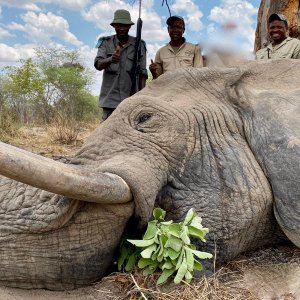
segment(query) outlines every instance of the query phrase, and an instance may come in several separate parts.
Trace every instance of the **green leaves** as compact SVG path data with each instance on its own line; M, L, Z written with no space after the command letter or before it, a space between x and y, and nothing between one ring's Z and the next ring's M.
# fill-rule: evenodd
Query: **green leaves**
M160 208L155 208L153 212L153 218L149 223L142 240L126 240L132 245L125 247L126 243L123 243L121 247L121 254L118 260L118 267L120 271L123 267L127 271L132 271L134 267L134 263L138 258L138 267L143 270L145 276L152 274L158 269L163 272L158 279L157 284L162 284L167 281L169 277L175 273L174 283L179 284L183 279L187 282L191 281L195 270L201 271L204 268L199 260L213 258L212 254L200 251L191 243L190 236L205 242L205 235L210 231L201 225L202 219L196 215L194 208L189 210L183 222L177 223L173 223L173 221L165 221L166 212ZM133 244L136 248L132 248Z

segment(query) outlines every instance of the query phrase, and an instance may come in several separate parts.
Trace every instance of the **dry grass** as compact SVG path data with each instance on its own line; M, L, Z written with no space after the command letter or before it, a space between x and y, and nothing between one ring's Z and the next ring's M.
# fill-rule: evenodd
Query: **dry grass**
M300 299L300 281L298 277L298 272L300 272L300 249L290 244L275 247L265 248L242 256L216 271L211 277L203 277L194 279L191 284L183 283L175 285L171 280L166 284L157 287L156 282L160 274L154 274L147 277L143 276L141 270L135 269L132 274L122 273L114 273L104 278L97 286L99 297L94 298L100 300L212 300L257 300L262 299L277 300L295 300ZM293 287L288 285L294 281Z
M191 284L184 282L178 285L170 282L161 286L156 286L156 282L160 274L154 274L147 277L143 276L141 270L135 270L132 274L116 273L109 276L104 279L113 282L117 282L121 286L120 295L116 295L111 297L112 300L133 300L137 299L150 300L194 300L198 299L225 300L233 299L246 300L254 300L259 299L253 295L251 291L246 288L243 283L243 272L240 270L234 270L228 267L223 267L214 274L213 276L194 279Z
M85 124L85 127L80 128L80 131L76 139L71 144L67 144L61 143L53 138L52 132L56 129L52 127L24 127L20 128L15 136L6 139L5 141L12 145L22 148L37 154L43 155L48 157L59 156L69 156L75 153L82 145L84 141L90 134L99 124L96 123L92 124Z

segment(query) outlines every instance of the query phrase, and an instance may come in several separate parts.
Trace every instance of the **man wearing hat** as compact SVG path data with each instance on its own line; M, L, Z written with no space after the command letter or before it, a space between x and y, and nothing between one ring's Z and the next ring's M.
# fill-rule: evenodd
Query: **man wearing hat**
M288 34L288 20L286 16L281 14L275 13L270 15L268 22L269 24L268 31L271 42L266 48L261 49L256 52L256 59L274 59L285 58L300 59L300 42L298 39L289 37Z
M109 36L99 38L97 45L98 51L94 61L95 68L100 71L104 70L102 84L99 99L99 103L103 110L102 119L103 121L107 119L122 100L130 96L132 83L135 53L135 44L136 38L128 34L131 26L135 24L131 21L131 17L129 11L123 9L115 10L114 19L110 25L115 29L116 34ZM146 60L146 46L144 41L142 41L141 50L139 85L139 89L142 89L145 85L147 77Z
M203 67L203 63L201 51L199 45L197 45L187 42L183 36L185 29L185 24L184 19L180 16L172 16L167 19L168 31L170 38L170 42L166 45L158 50L156 54L154 63L152 59L149 68L154 79L155 79L162 74L168 72L172 71L178 68L197 67Z

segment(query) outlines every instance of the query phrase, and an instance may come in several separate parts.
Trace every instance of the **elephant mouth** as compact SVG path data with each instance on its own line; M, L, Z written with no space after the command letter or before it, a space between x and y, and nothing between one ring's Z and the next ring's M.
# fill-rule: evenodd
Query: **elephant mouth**
M130 155L116 156L102 163L100 167L101 172L106 172L122 178L129 188L135 205L135 210L134 215L139 221L139 226L141 227L146 225L150 218L157 198L163 188L167 183L166 176L164 172L150 166L146 159L134 157Z

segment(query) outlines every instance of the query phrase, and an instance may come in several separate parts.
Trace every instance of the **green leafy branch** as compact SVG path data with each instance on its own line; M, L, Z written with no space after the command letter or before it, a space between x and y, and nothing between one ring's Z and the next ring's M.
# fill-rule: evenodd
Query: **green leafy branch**
M205 235L209 232L208 228L204 228L201 223L202 219L197 216L194 209L189 210L183 222L177 223L173 223L173 221L165 221L166 212L160 208L155 208L153 212L153 218L148 224L147 229L142 240L133 240L129 239L121 245L121 254L118 260L118 266L119 270L124 269L129 272L133 270L136 261L138 258L138 267L143 270L143 275L147 276L160 269L162 273L158 279L156 284L161 284L167 281L169 277L175 274L174 283L179 284L184 278L187 283L192 280L194 271L200 271L204 268L199 260L213 258L212 254L197 250L195 245L191 243L190 236L205 242Z

